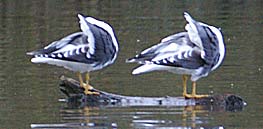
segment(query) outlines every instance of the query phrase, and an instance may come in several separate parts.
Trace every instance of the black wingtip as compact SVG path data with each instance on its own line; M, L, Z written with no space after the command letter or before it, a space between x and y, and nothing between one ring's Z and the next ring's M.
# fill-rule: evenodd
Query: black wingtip
M138 60L140 56L141 57L140 53L139 55L137 55L134 57L127 59L126 58L126 63L132 63L140 61Z
M127 63L131 63L135 62L134 56L133 58L126 59L125 62Z

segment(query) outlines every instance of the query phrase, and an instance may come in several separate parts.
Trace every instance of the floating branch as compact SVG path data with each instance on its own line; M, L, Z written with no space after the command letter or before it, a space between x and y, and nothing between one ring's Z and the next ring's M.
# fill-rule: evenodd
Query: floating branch
M210 110L220 110L235 111L242 110L243 108L246 104L241 97L231 94L226 94L212 95L208 97L197 99L186 99L183 97L172 97L168 96L162 97L140 97L126 96L109 93L95 89L94 90L95 92L99 92L101 94L97 95L85 95L84 92L84 88L80 87L80 86L79 82L73 79L63 76L59 79L61 79L60 90L68 97L67 101L69 106L72 107L96 106L106 106L110 107L119 106L123 107L130 106L190 106L201 105L205 108L209 109Z

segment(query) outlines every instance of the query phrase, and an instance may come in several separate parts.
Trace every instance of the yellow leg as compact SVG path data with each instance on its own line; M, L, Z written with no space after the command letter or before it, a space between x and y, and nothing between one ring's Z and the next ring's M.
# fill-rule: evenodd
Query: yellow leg
M192 84L192 94L187 94L187 84L188 76L187 75L183 75L183 96L186 98L201 98L210 96L208 95L197 95L196 92L196 83L195 80Z
M82 76L80 72L77 72L77 76L78 76L80 82L80 86L84 88L85 86L84 82L83 81Z
M196 83L195 80L192 84L192 93L191 97L194 98L199 98L208 97L210 95L197 95L196 92Z
M94 88L90 85L89 84L89 73L86 74L86 82L85 84L82 78L82 76L80 72L78 72L77 75L79 79L80 82L80 86L84 88L85 89L84 92L85 94L90 95L94 94L95 95L99 95L99 93L97 92L90 91Z
M186 85L187 81L187 76L185 75L183 75L183 95L186 95L187 93L187 83Z
M89 73L86 73L86 84L88 89L90 90L94 89L93 88L89 83L90 78Z
M90 84L89 83L90 78L89 73L86 73L86 84Z
M196 81L192 82L192 94L193 96L196 95L196 82L194 82Z
M183 96L186 98L191 98L191 95L187 93L187 85L188 75L183 75Z

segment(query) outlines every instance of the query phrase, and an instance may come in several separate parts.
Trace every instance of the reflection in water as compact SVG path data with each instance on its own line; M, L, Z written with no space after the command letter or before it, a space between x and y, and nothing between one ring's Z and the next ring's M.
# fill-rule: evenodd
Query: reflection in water
M31 124L31 128L72 128L109 128L109 127L114 129L117 128L117 123L113 123L105 121L106 120L109 118L105 116L102 116L99 114L95 112L90 112L93 110L100 110L96 107L85 107L82 109L61 109L60 114L63 120L63 122L62 123L52 124ZM98 120L99 122L96 121Z
M211 126L205 125L211 120L210 115L211 111L203 108L202 106L189 106L185 107L145 107L141 108L131 107L126 107L122 108L122 107L109 108L101 107L103 108L95 107L86 107L82 109L66 109L68 108L61 109L60 114L63 120L61 124L31 124L31 128L79 128L83 127L98 128L118 128L119 124L123 128L141 128L145 129L152 128L170 128L174 129L181 128L194 128L198 127L213 128L218 128L222 129L223 127L219 125L217 126ZM123 126L123 123L127 123L127 122L131 124Z
M54 129L60 128L61 129L76 128L97 128L95 129L106 128L111 127L112 129L116 129L117 127L118 126L114 123L110 124L112 125L103 124L87 123L65 123L63 124L31 124L31 128L37 128L39 129L43 128Z
M182 111L178 110L175 112L171 112L171 111L161 114L164 115L168 116L171 115L176 115L181 116L181 119L174 119L166 120L165 118L163 119L158 120L150 119L141 119L133 120L133 127L138 128L149 128L153 127L172 128L196 128L197 126L202 127L202 124L207 123L208 123L209 120L207 118L203 117L202 118L198 116L198 113L204 115L208 114L210 112L208 111L195 108L199 106L190 106L188 107L184 107ZM156 113L152 113L153 115L157 115ZM159 115L161 115L160 113Z

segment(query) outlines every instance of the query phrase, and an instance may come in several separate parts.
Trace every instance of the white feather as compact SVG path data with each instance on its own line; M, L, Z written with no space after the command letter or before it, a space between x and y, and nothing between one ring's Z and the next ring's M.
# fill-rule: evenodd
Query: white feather
M74 55L73 54L73 50L70 50L69 53L70 56Z
M169 36L168 36L162 39L161 42L165 42L173 39L179 34L174 34Z
M89 48L90 48L89 50L91 54L94 54L95 52L95 41L94 36L87 23L85 23L90 21L86 21L86 20L82 15L78 14L78 17L80 21L79 20L81 30L85 33L84 34L88 36L88 40Z
M201 51L201 58L204 59L205 59L205 52L203 51Z
M158 51L161 53L164 52L172 52L177 51L180 46L179 45L175 43L172 43L162 49Z
M56 56L53 54L51 54L51 57L55 58Z
M161 60L171 57L176 56L176 55L181 59L183 58L181 53L185 52L183 51L188 51L192 49L190 46L184 45L179 46L178 44L173 43L171 44L166 47L163 47L165 48L159 50L158 53L159 53L156 57L151 60L154 61Z
M212 69L213 70L217 68L222 62L224 58L225 54L225 47L222 34L218 28L211 26L208 27L213 31L213 33L217 34L216 35L218 40L219 46L219 51L220 55L219 59L217 63Z
M188 52L184 52L183 56L184 58L188 58Z
M173 57L169 57L171 58L168 58L170 62L174 62L175 60L175 58Z
M187 30L190 40L199 47L201 48L199 49L203 49L202 42L198 34L198 31L194 23L195 22L196 22L189 14L185 12L184 15L185 18L188 23L185 27L185 30Z
M182 53L178 53L180 54L177 54L178 59L183 59Z
M81 52L83 53L87 52L85 50L85 47L83 45L81 48Z
M82 48L78 47L76 50L76 54L79 55L80 53L80 49Z
M165 66L154 64L146 64L144 65L143 65L139 67L134 70L133 70L132 74L140 74L153 71L168 71L178 74L189 74L189 75L193 73L195 71L191 70L177 67Z
M62 58L62 54L60 52L57 56L60 58Z
M198 32L196 27L193 23L189 24L191 23L187 24L185 27L185 30L187 30L189 37L189 38L193 43L199 47L201 48L199 49L203 49L202 42L198 34Z
M146 64L144 65L143 65L139 67L134 70L133 70L132 74L139 74L143 73L148 72L159 70L162 70L163 68L164 67L159 65L153 64Z
M69 55L69 51L68 51L64 53L64 57L68 57Z
M36 63L45 63L58 66L62 66L67 69L74 71L80 71L82 73L88 71L88 72L91 71L98 69L99 68L95 68L91 65L83 63L75 62L68 61L56 59L51 58L37 57L36 58L32 58L31 61L31 62Z

